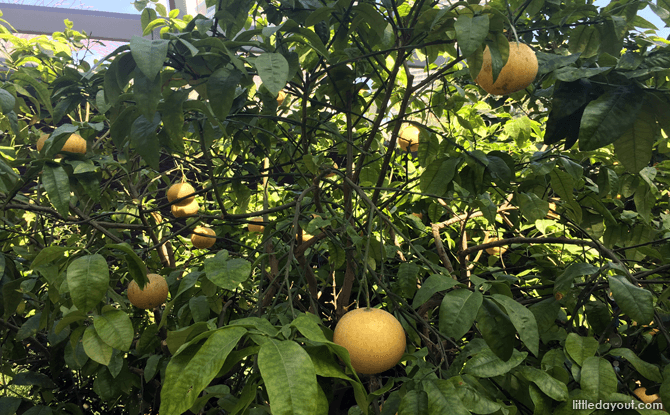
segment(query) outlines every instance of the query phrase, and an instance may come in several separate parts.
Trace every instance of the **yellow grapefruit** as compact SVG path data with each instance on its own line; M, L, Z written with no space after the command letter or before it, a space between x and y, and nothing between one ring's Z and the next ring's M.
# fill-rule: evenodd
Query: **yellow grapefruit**
M398 138L398 144L403 151L408 151L408 146L410 152L418 151L420 131L416 126L412 125L408 125L400 130Z
M481 69L476 81L485 91L493 95L506 95L524 89L533 82L538 72L538 62L534 51L528 46L522 43L511 42L509 45L509 57L507 62L501 71L495 83L493 83L492 72L492 61L488 45L483 53L483 61Z
M144 289L140 290L139 286L133 279L128 286L127 295L129 301L136 307L144 309L152 309L164 303L168 295L168 285L164 277L158 274L147 274L147 278L149 279L149 283L145 285Z
M214 230L210 228L202 226L197 226L193 231L191 237L191 241L194 247L202 249L210 248L216 241L216 234ZM203 235L197 235L199 234L205 234ZM210 236L203 236L208 235Z
M406 345L406 338L404 330L399 321L391 314L383 310L374 308L359 308L346 313L339 321L334 331L333 342L344 347L348 350L353 368L358 372L364 374L374 374L383 372L393 367L399 362L405 351Z
M174 200L185 197L187 198L179 202L181 204L187 204L193 201L195 197L195 190L189 183L183 182L174 184L168 189L166 194L168 202L172 203Z
M173 204L171 207L172 214L177 218L192 216L196 214L199 210L199 206L196 200L194 200L187 204Z
M248 231L250 232L263 233L264 231L264 227L263 225L251 224L252 223L248 224ZM251 219L251 221L258 222L263 222L263 218L261 217L255 217Z

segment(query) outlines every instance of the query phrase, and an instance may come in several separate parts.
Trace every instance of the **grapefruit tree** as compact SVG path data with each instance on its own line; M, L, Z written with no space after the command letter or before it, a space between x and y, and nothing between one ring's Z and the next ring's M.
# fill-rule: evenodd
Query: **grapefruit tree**
M620 0L601 8L580 1L495 1L485 4L408 1L311 1L206 0L215 16L181 16L153 1L136 1L144 32L160 31L159 39L135 37L92 67L72 54L88 39L69 23L52 38L17 39L3 22L3 38L13 45L0 94L2 145L0 149L0 240L1 413L13 414L363 414L574 413L573 401L642 402L641 398L670 403L668 270L670 221L668 144L670 48L637 13L643 2ZM660 1L653 10L668 23L670 10ZM419 145L403 133L412 125ZM68 150L73 136L86 142ZM659 413L636 406L637 414Z

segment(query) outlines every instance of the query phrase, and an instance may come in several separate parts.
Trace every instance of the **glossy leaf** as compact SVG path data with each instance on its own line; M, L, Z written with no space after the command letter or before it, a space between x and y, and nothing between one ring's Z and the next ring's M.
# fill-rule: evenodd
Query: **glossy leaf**
M109 283L109 269L105 258L98 254L94 254L77 258L67 267L67 281L69 290L74 304L80 311L87 312L94 308L104 297Z
M615 154L630 174L636 174L650 163L652 153L652 149L657 131L654 114L648 111L643 108L634 122L632 127L623 133L614 143Z
M527 352L521 352L514 350L511 358L506 361L501 360L490 348L487 348L475 354L465 365L463 372L469 374L479 377L494 377L504 375L514 368L521 364L527 356Z
M509 360L513 355L516 330L509 317L491 300L485 298L477 315L477 325L485 341L497 356L504 361Z
M585 359L594 356L599 346L598 341L591 337L583 337L575 333L570 333L566 339L565 344L565 352L574 360L577 365L582 366Z
M93 360L103 365L108 365L112 357L113 348L104 341L97 332L94 326L88 326L84 332L83 337L83 346L87 356Z
M165 371L165 378L161 392L160 414L168 415L180 415L189 409L201 393L218 373L229 354L247 331L240 327L231 327L217 330L208 338L200 348L192 347L171 359Z
M481 46L489 32L489 16L486 14L479 15L473 17L466 14L461 14L456 20L454 24L454 28L456 32L456 37L458 44L463 56L467 58Z
M222 249L213 257L205 260L205 270L208 279L218 286L230 290L235 290L239 284L245 281L249 278L251 271L251 263L241 258L228 259L228 251Z
M100 315L94 317L93 322L95 330L105 343L114 348L123 351L128 351L133 340L134 334L133 326L127 313L110 307Z
M521 366L518 370L524 377L534 384L544 393L548 396L557 401L564 401L568 399L568 389L566 385L551 376L545 372L536 368L529 366Z
M70 189L69 179L63 167L59 166L52 166L45 163L42 175L42 182L51 202L55 208L62 217L69 217Z
M470 329L474 322L483 300L483 295L477 291L472 291L465 289L456 289L445 294L440 307L440 312L439 328L442 333L457 340L464 336Z
M493 294L493 299L503 306L512 323L519 334L520 339L535 356L539 356L539 332L537 322L532 312L527 308L508 296L500 294Z
M608 354L614 356L624 357L641 375L650 380L655 382L662 383L663 381L663 377L658 366L654 365L643 360L635 353L631 349L625 348L612 349Z
M614 142L626 131L632 127L642 106L643 100L637 87L621 87L607 92L587 105L583 113L579 134L579 150L586 151L598 149Z
M623 313L639 324L645 325L652 321L654 316L653 301L653 296L651 292L643 288L637 287L632 284L622 276L616 275L614 276L609 276L608 279L614 300L621 309Z
M258 366L266 386L272 413L281 414L312 414L316 411L317 387L316 375L312 361L303 348L293 341L279 341L272 339L262 344L258 356Z
M276 96L284 87L288 79L289 64L284 56L278 53L263 53L254 60L254 63L258 71L258 73L264 85L273 96Z
M133 58L138 68L141 70L145 77L151 80L155 79L162 68L166 59L169 45L169 41L164 39L155 39L153 40L133 35L130 41L130 47Z
M600 357L593 356L585 359L582 366L580 383L582 390L600 399L606 399L611 394L617 392L617 377L610 362Z

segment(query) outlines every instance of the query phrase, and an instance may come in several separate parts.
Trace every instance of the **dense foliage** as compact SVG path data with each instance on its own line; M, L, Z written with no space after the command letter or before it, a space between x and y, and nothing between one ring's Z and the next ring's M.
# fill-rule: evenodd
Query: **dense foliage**
M631 392L641 386L670 404L669 314L670 160L670 42L657 37L651 24L637 14L648 2L618 0L601 9L580 0L524 0L449 3L423 0L207 0L217 11L214 18L179 16L150 1L136 1L146 38L136 37L93 67L71 56L87 39L67 22L65 32L29 40L14 38L3 20L2 37L12 45L0 94L0 211L1 413L34 414L234 414L564 414L612 413L603 409L573 410L575 401L638 402ZM355 374L345 349L332 342L333 328L347 309L378 306L394 314L407 332L407 352L395 368L372 377ZM474 83L488 45L495 78L507 60L510 43L518 39L535 49L540 71L530 87L506 97L488 96ZM171 290L166 304L148 312L131 306L125 293L130 280L144 287L147 273L163 274ZM183 180L195 187L198 214L175 219L165 194L169 186ZM194 249L190 236L199 224L213 228L218 238L210 249ZM410 123L421 130L416 153L397 148L398 133ZM61 151L73 132L88 141L85 155ZM651 9L670 24L670 4L660 0ZM34 145L42 133L51 135L39 152ZM664 413L650 408L616 413ZM249 223L263 225L262 232L248 232Z

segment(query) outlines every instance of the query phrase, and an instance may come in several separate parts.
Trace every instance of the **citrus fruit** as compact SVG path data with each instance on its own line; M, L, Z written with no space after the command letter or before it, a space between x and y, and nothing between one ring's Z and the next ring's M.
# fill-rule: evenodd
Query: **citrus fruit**
M490 255L501 255L505 252L506 252L507 248L500 246L502 247L491 247L486 249L486 252ZM494 237L490 238L486 238L483 243L487 243L496 241L500 240L500 238Z
M193 201L195 197L195 190L189 183L183 182L174 184L168 189L166 194L168 202L172 203L174 200L179 199L183 197L188 197L179 202L181 204L187 204Z
M506 95L526 88L535 79L538 69L538 62L534 51L528 46L522 43L511 42L509 45L509 57L507 62L501 71L495 83L493 83L492 72L492 61L488 45L483 53L483 61L481 69L476 81L487 93L494 95Z
M419 138L420 132L418 128L413 125L408 125L400 130L398 138L398 144L403 151L407 151L408 147L410 152L418 151L419 142Z
M61 151L72 153L85 154L87 147L87 142L79 135L73 132L62 147ZM42 134L36 144L37 151L41 151L44 145L45 141L49 138L49 134ZM62 156L60 153L58 156Z
M348 350L353 368L358 372L364 374L374 374L383 372L393 367L399 362L405 351L406 345L406 339L404 329L398 320L391 314L383 310L374 308L359 308L346 313L339 321L334 331L333 342L344 347Z
M640 387L635 390L634 389L634 393L642 402L647 403L652 403L660 399L658 394L647 395L645 387Z
M173 204L171 207L172 214L177 218L192 216L196 214L199 210L199 206L196 200L194 200L189 203L185 204Z
M277 103L280 107L284 101L286 97L286 93L283 91L279 91L277 98Z
M129 283L127 293L128 300L136 307L144 309L152 309L164 303L168 295L168 285L164 277L158 274L147 274L147 278L149 279L149 283L145 285L144 289L140 290L139 286L134 280Z
M197 226L193 231L191 237L191 241L194 247L202 249L210 248L216 241L216 234L214 230L210 228L202 226ZM197 235L199 234L205 234L210 236Z
M248 231L251 232L263 233L264 231L264 227L263 225L259 225L253 224L249 223L251 224L248 224ZM255 217L251 219L251 221L258 222L263 222L263 218L261 217Z

